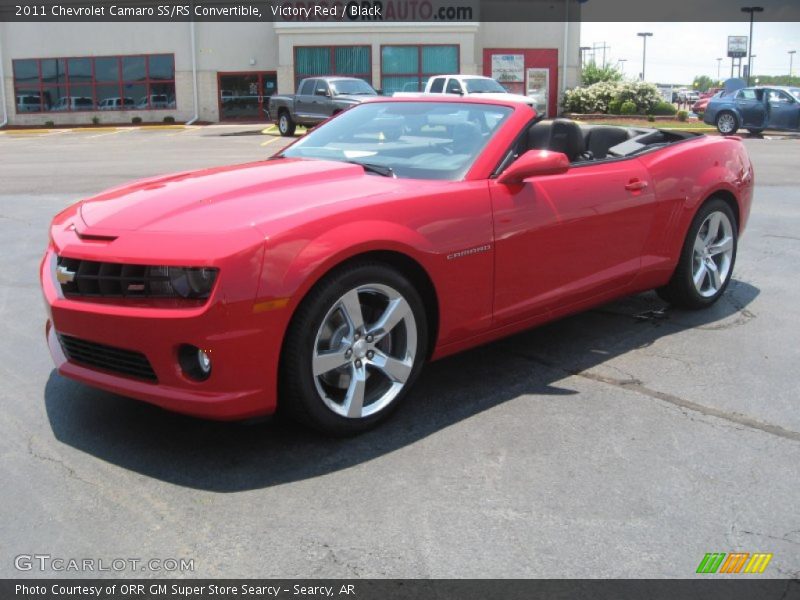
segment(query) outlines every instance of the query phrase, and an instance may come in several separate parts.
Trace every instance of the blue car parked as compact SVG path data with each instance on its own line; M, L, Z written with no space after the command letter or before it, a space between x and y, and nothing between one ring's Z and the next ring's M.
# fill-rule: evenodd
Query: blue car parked
M713 99L709 101L703 119L705 123L715 125L722 135L732 135L739 129L746 129L755 135L766 129L789 131L800 131L800 88L792 87L770 86L772 87L745 87Z

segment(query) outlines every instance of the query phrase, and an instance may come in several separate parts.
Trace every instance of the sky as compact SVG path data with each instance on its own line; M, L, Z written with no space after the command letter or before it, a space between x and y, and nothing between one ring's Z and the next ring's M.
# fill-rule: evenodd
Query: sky
M583 22L581 26L580 46L606 45L606 64L617 64L618 59L627 59L621 65L626 76L638 76L642 66L642 38L637 36L637 32L653 32L653 36L647 38L646 80L655 83L691 83L696 75L705 75L717 79L717 57L723 57L720 73L723 80L730 76L731 59L727 58L727 36L732 35L749 35L749 22L735 23L638 23L634 22L614 23ZM793 73L800 76L800 23L759 22L755 20L753 37L754 75L785 75L789 73L789 50L798 50L793 62ZM602 50L598 49L595 54L596 62L602 63Z

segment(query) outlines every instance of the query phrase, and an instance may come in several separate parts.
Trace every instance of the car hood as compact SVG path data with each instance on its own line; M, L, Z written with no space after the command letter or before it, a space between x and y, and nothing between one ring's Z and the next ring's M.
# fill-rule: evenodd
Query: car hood
M498 93L476 93L468 94L468 96L475 98L485 98L506 101L521 102L532 106L535 105L535 100L530 97L518 94L504 93L496 92Z
M344 101L356 103L360 103L367 99L376 98L378 95L368 95L364 94L356 95L347 95L344 94L340 95L335 95L334 100L340 101Z
M362 203L383 195L394 195L408 188L408 180L388 178L366 173L361 166L342 162L302 159L278 159L242 165L209 169L148 179L117 187L81 202L78 210L83 223L81 234L93 235L117 235L126 231L215 233L257 227L267 236L270 232L270 225L282 219L304 215L315 209L336 210L341 203Z

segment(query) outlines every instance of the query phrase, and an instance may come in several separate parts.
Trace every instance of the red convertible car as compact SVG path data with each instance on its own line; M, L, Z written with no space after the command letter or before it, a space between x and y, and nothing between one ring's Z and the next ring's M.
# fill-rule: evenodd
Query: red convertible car
M723 294L732 276L738 239L749 217L754 171L741 140L648 129L582 125L566 119L543 121L526 104L484 99L383 99L364 103L338 115L268 160L152 178L118 187L77 203L55 217L40 274L48 311L47 339L59 373L78 381L184 413L215 419L240 419L282 411L323 431L339 434L360 432L386 417L408 393L424 363L625 295L655 288L667 301L689 309L709 306Z

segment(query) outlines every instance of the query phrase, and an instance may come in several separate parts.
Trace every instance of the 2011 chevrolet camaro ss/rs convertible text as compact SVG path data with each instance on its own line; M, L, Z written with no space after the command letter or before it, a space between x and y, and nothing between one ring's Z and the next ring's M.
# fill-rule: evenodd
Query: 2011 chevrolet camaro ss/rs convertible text
M723 294L732 275L739 237L749 216L754 181L751 163L741 140L647 129L581 125L566 119L543 121L526 104L488 99L377 98L341 113L266 161L152 178L124 185L79 202L55 217L40 274L48 311L47 340L60 374L84 383L184 413L215 419L240 419L280 411L324 431L339 434L360 432L386 417L407 394L426 360L439 358L622 296L652 289L673 304L689 308L708 307Z

